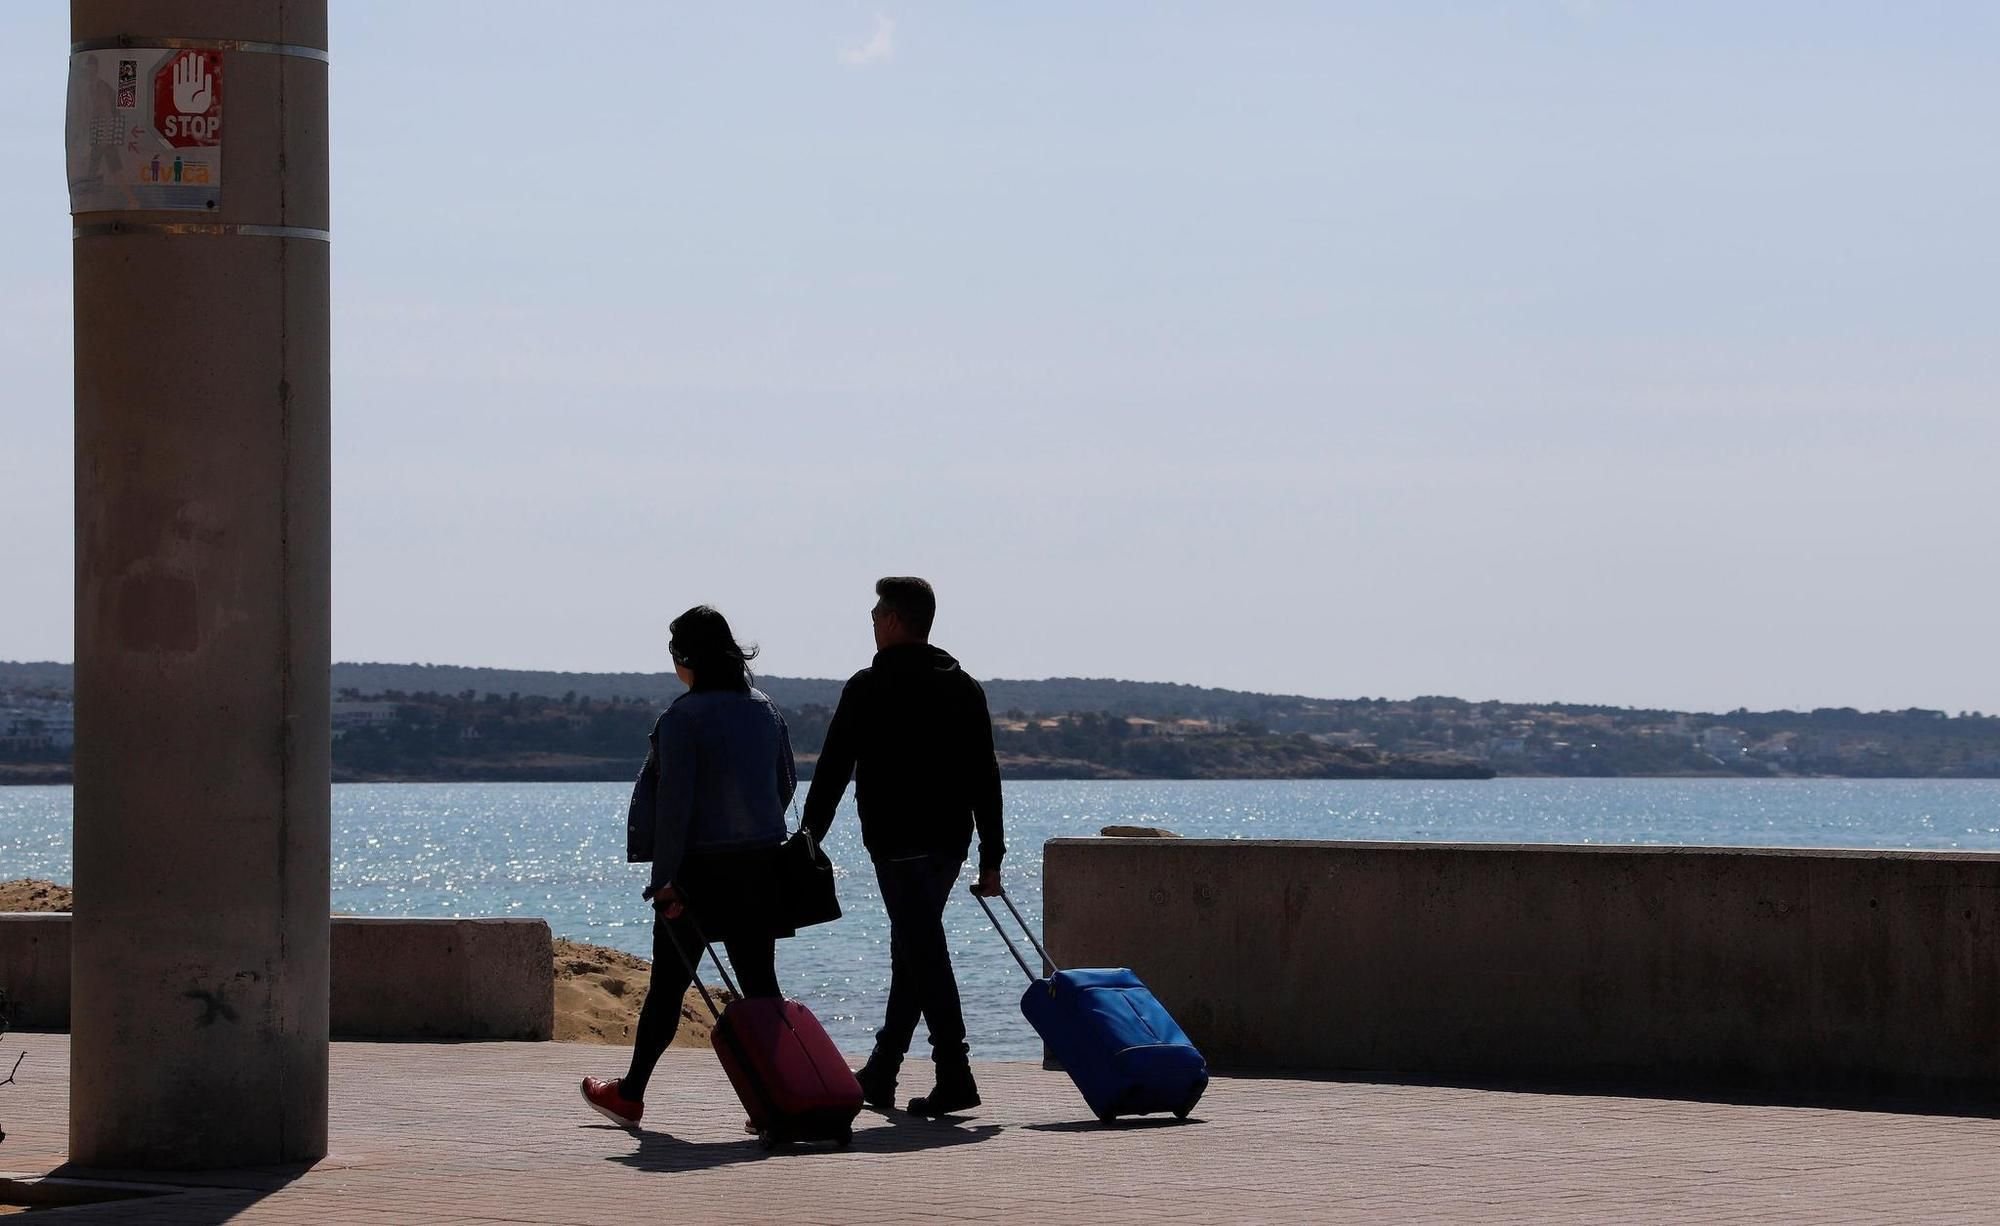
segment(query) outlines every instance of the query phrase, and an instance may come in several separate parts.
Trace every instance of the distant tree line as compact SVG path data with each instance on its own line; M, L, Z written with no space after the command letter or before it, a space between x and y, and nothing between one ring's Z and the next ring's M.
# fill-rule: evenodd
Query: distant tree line
M983 682L996 720L995 743L1009 775L1139 777L1350 777L1490 768L1508 775L1661 775L1915 777L2000 777L2000 716L1922 708L1868 712L1852 708L1706 713L1565 703L1514 703L1445 697L1318 699L1155 683L1059 678ZM654 717L682 689L670 674L571 674L410 665L335 664L334 763L337 778L621 778L637 772ZM0 735L19 727L21 734L0 738L0 764L17 766L9 778L42 780L67 754L34 741L35 721L65 709L73 681L69 664L0 664ZM808 760L820 750L841 681L760 677L758 683L786 713L796 752ZM1203 731L1181 736L1159 726L1191 720Z

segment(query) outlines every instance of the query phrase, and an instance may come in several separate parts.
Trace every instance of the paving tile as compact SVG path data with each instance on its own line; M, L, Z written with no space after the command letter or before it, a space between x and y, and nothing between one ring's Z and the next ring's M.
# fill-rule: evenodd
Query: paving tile
M332 1156L305 1173L243 1171L186 1176L192 1189L172 1196L63 1210L63 1221L133 1223L580 1223L653 1220L828 1222L859 1226L938 1221L1253 1222L1982 1220L2000 1200L2000 1120L1341 1081L1218 1077L1194 1122L1103 1128L1091 1118L1065 1077L1032 1064L980 1065L986 1109L950 1124L865 1112L850 1150L808 1146L768 1154L741 1132L742 1110L707 1052L670 1051L654 1084L648 1131L637 1135L600 1123L577 1099L575 1080L623 1062L612 1048L550 1044L340 1044L333 1046ZM29 1034L21 1080L0 1090L0 1172L38 1175L62 1164L67 1138L67 1038Z

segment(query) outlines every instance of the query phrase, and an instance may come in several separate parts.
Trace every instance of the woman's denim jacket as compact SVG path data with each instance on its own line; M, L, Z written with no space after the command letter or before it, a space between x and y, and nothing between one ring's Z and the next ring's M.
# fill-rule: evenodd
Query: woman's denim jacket
M652 860L651 888L672 883L687 852L748 848L781 844L787 836L786 813L798 781L787 726L775 705L761 691L712 690L684 693L659 718L651 735L652 747L634 792L628 814L628 858Z

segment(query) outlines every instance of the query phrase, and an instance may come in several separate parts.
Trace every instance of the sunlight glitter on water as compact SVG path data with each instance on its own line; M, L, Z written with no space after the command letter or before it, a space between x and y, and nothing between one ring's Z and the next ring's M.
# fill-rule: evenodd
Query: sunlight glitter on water
M1767 781L1499 780L1487 782L1024 782L1007 784L1009 890L1032 920L1040 918L1040 849L1047 838L1093 834L1108 824L1153 825L1190 837L1631 844L1962 848L2000 850L2000 782L1800 780ZM333 788L333 909L345 914L446 916L542 915L556 934L650 956L651 911L640 898L647 867L623 862L626 783L343 785ZM811 1002L844 1048L865 1049L887 985L886 924L849 803L843 806L828 841L847 918L781 944L780 971L788 990ZM976 1052L989 1058L1030 1058L1039 1051L1016 1006L1022 980L974 902L960 895L946 915ZM0 879L30 876L70 882L70 788L0 788Z

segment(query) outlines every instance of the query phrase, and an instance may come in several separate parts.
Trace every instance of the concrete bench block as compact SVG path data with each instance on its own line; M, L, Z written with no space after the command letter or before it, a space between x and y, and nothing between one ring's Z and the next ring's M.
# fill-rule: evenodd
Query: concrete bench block
M537 919L417 919L342 917L333 921L331 963L331 1032L337 1038L451 1038L497 1040L550 1040L554 1030L552 937L545 921Z
M69 1023L71 952L69 914L57 912L30 912L26 913L0 913L0 990L6 993L9 1025L18 1030L67 1030Z
M550 1040L554 1030L552 938L547 923L539 919L451 919L335 917L331 927L330 1029L333 1038L425 1038L491 1040ZM0 989L7 993L15 1029L67 1031L70 1024L70 916L65 913L0 914Z
M1133 967L1219 1068L1365 1071L1429 1077L1563 1081L1779 1092L1991 1098L2000 1088L2000 854L1961 852L1266 841L1055 839L1044 849L1048 946L1062 965Z

